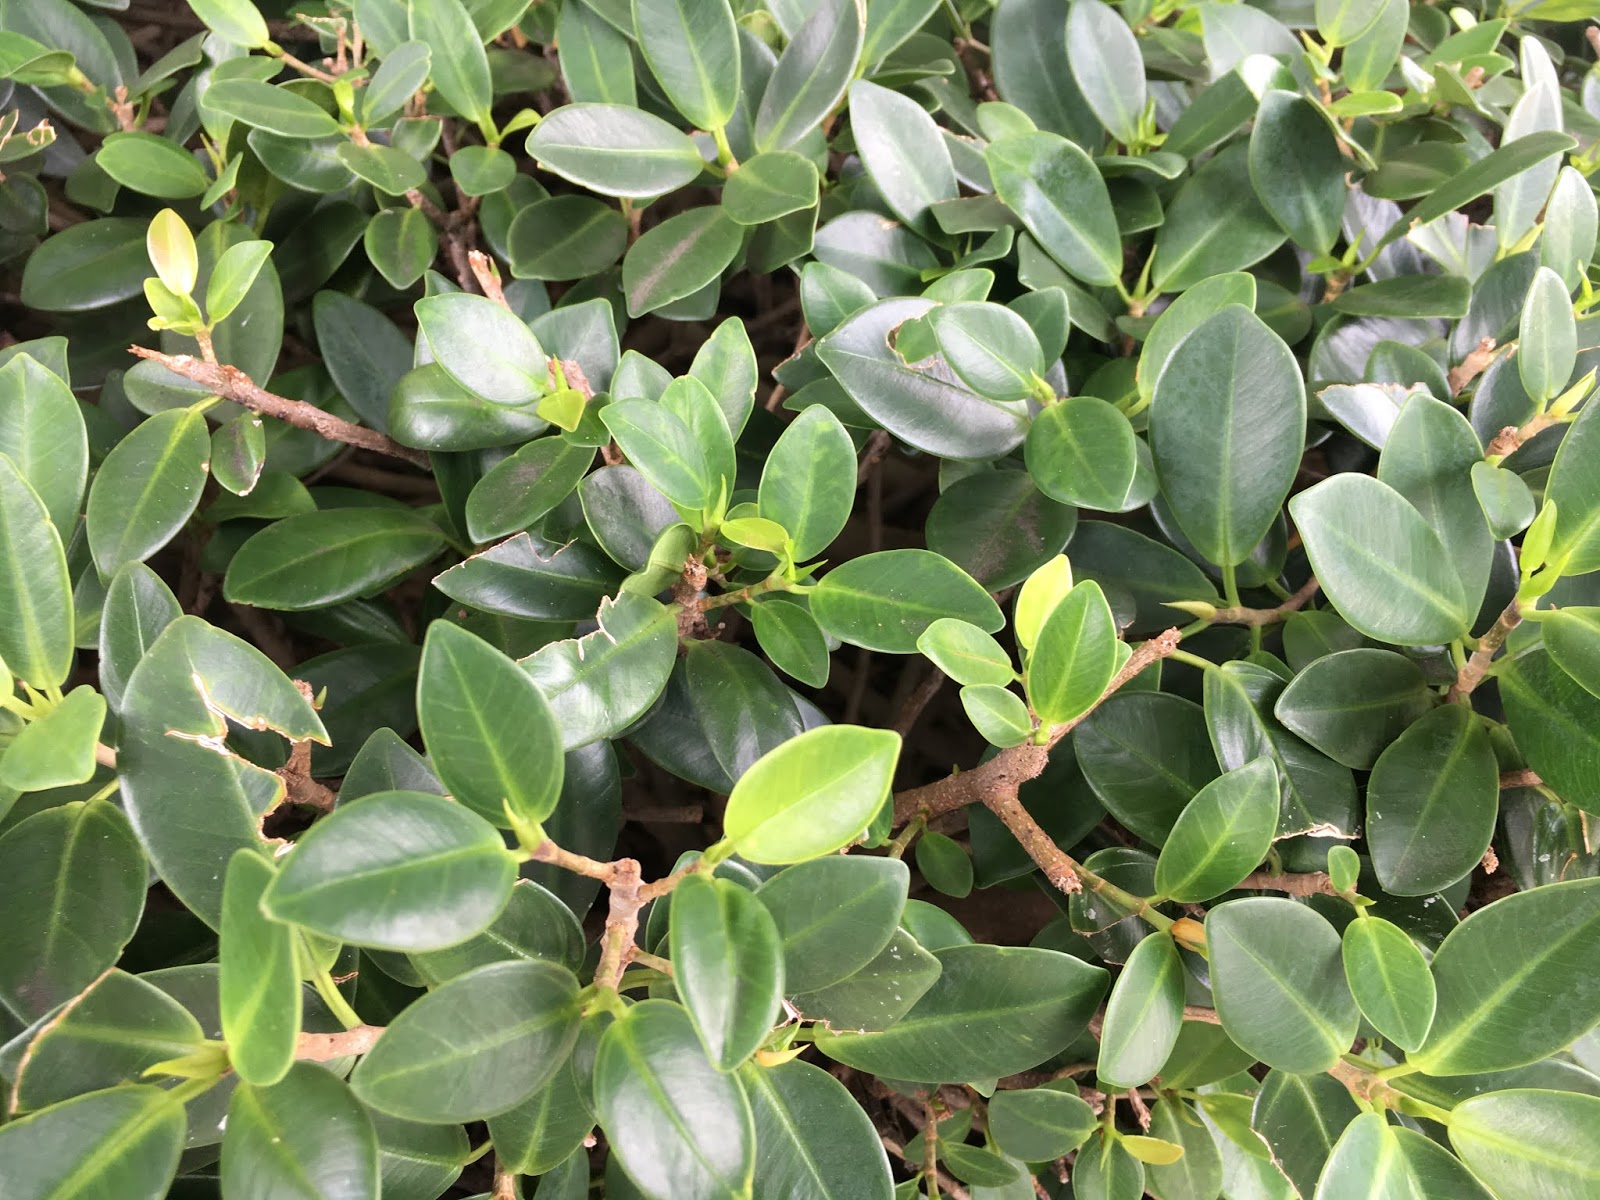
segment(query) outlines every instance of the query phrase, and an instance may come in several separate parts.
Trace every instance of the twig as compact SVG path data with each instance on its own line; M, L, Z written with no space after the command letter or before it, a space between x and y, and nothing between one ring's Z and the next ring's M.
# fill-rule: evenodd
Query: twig
M1517 600L1513 598L1497 619L1494 625L1481 637L1477 648L1461 668L1446 697L1447 702L1454 702L1472 693L1486 677L1492 661L1510 634L1523 621Z
M1268 890L1281 892L1288 895L1305 896L1321 894L1338 895L1329 875L1323 872L1289 873L1256 872L1237 884L1234 890Z
M1299 610L1318 593L1321 584L1313 577L1288 599L1274 608L1260 609L1239 606L1217 609L1210 620L1213 624L1236 625L1259 627L1272 625L1283 622L1291 614Z
M1531 787L1542 787L1544 782L1540 776L1532 770L1527 768L1502 772L1499 778L1499 788L1504 789Z
M476 249L467 252L467 260L473 276L477 281L485 296L504 307L510 308L505 296L497 267L486 253Z
M857 482L858 486L867 481L877 465L887 453L892 443L892 439L886 431L876 430L870 435L862 456L858 470Z
M95 760L98 765L114 770L117 766L117 750L97 741L95 749Z
M1545 411L1537 414L1522 426L1506 426L1501 428L1486 447L1485 456L1490 463L1496 463L1513 453L1528 441L1548 427L1559 423L1558 419L1551 416Z
M891 727L902 739L906 738L929 704L938 693L947 677L939 668L930 668L929 672L912 691L903 704Z
M1487 369L1495 357L1496 341L1490 337L1484 337L1473 350L1469 351L1462 362L1448 372L1447 382L1452 395L1458 395L1470 382Z
M430 464L424 452L403 446L384 434L344 420L310 404L271 393L255 384L244 372L230 365L208 363L189 355L170 355L134 344L129 349L135 356L158 363L170 371L201 385L214 394L254 411L315 433L324 438L371 450L425 468Z
M520 1200L516 1174L508 1169L497 1155L495 1161L493 1181L492 1200Z
M307 1061L324 1062L347 1056L364 1054L370 1051L384 1032L385 1027L362 1024L338 1033L314 1033L302 1032L297 1038L296 1057Z
M1215 1009L1193 1005L1184 1005L1182 1019L1186 1021L1191 1021L1216 1025L1221 1025L1220 1017Z

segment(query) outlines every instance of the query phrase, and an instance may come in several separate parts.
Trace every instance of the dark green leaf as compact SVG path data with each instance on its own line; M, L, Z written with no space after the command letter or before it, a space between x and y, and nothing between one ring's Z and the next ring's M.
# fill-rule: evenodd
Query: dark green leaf
M741 225L759 225L814 206L818 195L818 174L815 165L801 154L789 151L767 151L745 161L728 181L722 196L723 210L730 219Z
M1182 1023L1184 1000L1184 968L1176 945L1170 937L1159 931L1146 936L1129 957L1112 988L1102 1025L1097 1070L1099 1085L1106 1090L1122 1091L1144 1085L1160 1071L1175 1044Z
M1091 111L1117 142L1134 143L1146 105L1145 67L1135 35L1116 10L1098 0L1078 0L1069 7L1066 27L1067 55L1072 74Z
M89 450L84 419L71 392L61 378L25 352L6 362L0 370L0 453L9 457L13 466L36 491L64 543L71 538L77 522L89 465Z
M1069 1153L1083 1144L1099 1124L1094 1112L1079 1096L1075 1085L1054 1083L1031 1089L999 1091L990 1100L988 1111L988 1132L995 1145L1008 1154L1032 1162L1047 1161Z
M423 982L435 987L479 967L497 962L543 960L558 963L574 970L581 966L585 949L583 933L574 914L556 895L530 880L522 879L513 886L507 906L482 934L444 949L411 954L409 958Z
M231 1064L242 1080L257 1087L267 1087L282 1081L294 1062L301 1015L301 986L295 960L295 930L269 918L261 910L261 899L275 872L265 858L255 850L241 849L230 859L223 891L219 981L221 1020Z
M1155 881L1159 894L1188 904L1211 899L1236 886L1266 858L1279 822L1279 783L1277 769L1269 756L1247 762L1206 784L1183 809L1164 844L1156 868Z
M897 859L854 856L828 856L787 868L765 883L756 893L775 918L782 943L786 986L796 992L814 992L847 978L871 962L890 942L905 906L909 877L908 867Z
M984 155L998 195L1017 215L1043 248L1066 270L1085 283L1109 286L1120 281L1122 254L1120 239L1106 186L1093 162L1077 145L1049 132L1012 135L990 144Z
M727 125L739 100L740 60L737 28L728 0L633 0L633 21L638 48L671 103L694 126L711 132Z
M206 89L202 103L208 110L233 118L246 125L291 139L308 140L337 136L339 125L325 110L309 98L288 88L248 79L226 79L214 83ZM437 4L444 0L428 0Z
M866 171L889 208L907 226L928 237L937 230L928 207L938 202L957 198L959 193L955 172L942 136L933 120L915 100L866 80L858 80L850 86L848 107L852 132Z
M861 56L866 20L865 5L856 0L821 0L790 38L765 85L755 120L755 142L761 150L785 149L800 141L824 120L844 95Z
M436 362L459 384L491 403L510 406L524 405L540 398L549 390L550 380L544 351L528 326L507 308L483 297L464 293L451 293L427 297L414 304L419 330Z
M778 931L768 910L748 890L732 882L696 874L683 881L673 892L670 929L673 981L713 1064L723 1071L735 1070L760 1047L771 1031L783 993L782 950Z
M520 533L436 576L434 586L452 599L492 613L537 620L572 620L592 618L602 597L615 590L621 575L602 553L586 543L551 544L528 533Z
M1025 444L1026 467L1042 493L1061 503L1111 512L1126 511L1132 498L1138 471L1137 439L1127 418L1112 404L1093 396L1064 397L1044 410L1031 424Z
M144 560L171 540L197 507L206 478L210 447L205 420L199 413L188 409L175 409L152 416L121 440L104 460L89 489L86 522L89 544L102 579L108 579L125 563Z
M545 117L528 137L527 151L546 168L576 184L603 195L644 199L675 190L697 178L704 164L693 142L667 122L642 110L619 104L574 104L558 108Z
M185 199L203 194L211 182L204 169L193 155L167 139L145 132L118 132L106 138L95 160L101 169L122 185L143 194L165 199Z
M1375 649L1363 648L1333 653L1316 659L1291 680L1274 705L1274 715L1284 726L1339 763L1357 769L1370 770L1382 752L1415 721L1429 711L1435 699L1419 666L1400 654Z
M1435 1011L1435 985L1427 961L1403 929L1391 922L1363 913L1363 918L1349 923L1342 937L1342 953L1347 981L1364 1017L1386 1038L1410 1052L1422 1046Z
M695 207L669 218L649 230L630 247L623 261L622 282L629 316L639 317L691 296L714 284L738 253L743 240L743 228L727 217L717 205Z
M141 294L144 280L152 271L145 244L147 222L141 218L118 217L84 221L47 239L28 259L21 281L21 300L25 306L48 312L79 312L100 309Z
M379 1194L378 1142L370 1118L340 1078L320 1066L297 1062L282 1080L268 1087L241 1083L230 1098L222 1146L221 1185L231 1194L310 1194L324 1200L376 1200Z
M806 1062L790 1062L770 1069L752 1063L742 1069L739 1076L753 1113L755 1141L754 1195L766 1196L804 1196L811 1200L889 1200L894 1188L888 1161L875 1129L841 1083L819 1067Z
M378 592L433 558L445 544L444 535L432 521L415 511L393 508L360 507L327 509L285 518L258 532L241 545L229 564L223 592L230 601L292 611L320 608Z
M1346 193L1344 174L1347 163L1324 118L1319 115L1313 102L1291 92L1272 90L1265 93L1250 137L1248 163L1251 182L1264 207L1297 244L1319 255L1329 252L1340 233Z
M492 102L492 84L487 57L469 11L462 0L410 0L408 35L410 40L426 44L433 52L429 74L430 81L447 103L460 114L481 125L489 119Z
M64 1197L117 1196L119 1200L157 1200L166 1195L177 1166L184 1139L184 1108L158 1087L138 1086L94 1091L7 1124L0 1132L0 1186L9 1200L57 1200Z

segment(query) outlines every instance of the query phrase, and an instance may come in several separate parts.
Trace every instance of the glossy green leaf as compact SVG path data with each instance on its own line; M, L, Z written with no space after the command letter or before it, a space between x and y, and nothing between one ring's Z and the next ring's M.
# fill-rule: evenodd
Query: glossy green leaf
M369 126L380 124L403 108L405 104L428 80L432 51L430 45L422 41L406 41L380 55L383 60L360 95L360 111L363 124Z
M699 175L704 164L693 142L665 120L633 107L612 104L573 104L558 108L545 117L527 138L527 151L547 169L580 186L603 195L632 198L648 198L681 188Z
M0 1186L9 1200L63 1200L67 1197L114 1196L128 1200L157 1200L167 1194L184 1143L184 1108L158 1087L136 1086L94 1091L9 1123L0 1130Z
M505 907L515 875L515 861L492 826L463 806L437 796L397 791L365 797L360 804L336 810L301 837L268 887L262 901L266 914L343 940L380 949L425 951L460 942L484 930Z
M1275 1069L1268 1072L1254 1101L1250 1123L1253 1132L1268 1146L1274 1162L1301 1196L1313 1195L1320 1175L1342 1132L1361 1112L1346 1086L1323 1074L1297 1074Z
M269 1086L241 1083L230 1098L222 1147L221 1184L232 1194L304 1190L308 1181L315 1180L316 1193L330 1200L375 1200L379 1193L378 1141L370 1118L341 1079L318 1065L297 1062L280 1081Z
M1082 1031L1105 989L1105 972L1062 953L1039 949L972 945L951 947L936 953L943 969L938 981L902 1020L884 1032L861 1034L831 1032L817 1036L816 1046L831 1058L862 1070L918 1082L987 1078L1029 1069L1062 1049Z
M274 874L271 866L259 852L240 849L229 862L224 886L219 961L219 992L223 1033L228 1045L230 1063L243 1081L258 1087L269 1087L284 1078L294 1062L301 1015L301 987L295 960L295 932L293 927L271 920L261 910L261 899Z
M1160 895L1186 903L1204 902L1233 888L1265 859L1279 822L1279 782L1277 768L1270 757L1253 759L1209 782L1185 805L1163 846L1156 867L1155 882Z
M731 118L739 99L740 61L737 29L728 0L633 0L633 22L640 51L671 104L694 126L708 131L723 128Z
M147 868L126 817L107 799L91 803L73 802L48 808L14 824L0 839L0 865L8 882L8 912L16 923L0 951L0 1002L20 1021L31 1022L82 991L116 961L138 925L143 908Z
M1522 477L1513 471L1483 462L1473 464L1470 473L1471 483L1488 525L1491 536L1496 539L1510 538L1526 529L1536 516L1536 505L1532 492Z
M1600 696L1600 609L1578 606L1550 611L1539 623L1545 647L1554 664L1593 695Z
M811 594L812 614L825 631L855 645L891 653L914 653L918 637L938 618L949 617L964 620L989 633L1000 629L1004 619L994 602L972 578L945 558L925 550L882 551L857 558L831 570Z
M942 354L956 374L977 393L997 401L1017 401L1036 394L1035 380L1045 373L1044 355L1030 326L1019 316L1003 306L981 301L941 305L930 312L927 319Z
M907 226L926 236L936 231L929 206L959 196L958 184L950 156L936 123L915 100L864 79L850 85L848 109L853 135L864 167L890 210Z
M475 486L468 497L465 510L469 534L475 542L485 542L530 528L551 509L572 494L595 459L591 447L577 446L560 437L546 437L532 441L491 468Z
M513 886L506 908L484 932L463 942L438 950L408 955L420 978L430 986L437 986L477 968L494 962L543 960L558 963L574 970L581 966L585 950L583 932L571 910L556 895L531 880L521 879Z
M84 420L77 403L63 379L28 354L18 354L0 368L0 453L8 457L16 470L34 488L64 542L70 539L77 522L89 466L89 450Z
M1074 78L1088 106L1116 142L1134 143L1146 105L1145 66L1136 37L1117 11L1099 0L1080 0L1069 6L1066 31L1068 61Z
M1600 1185L1600 1098L1574 1093L1517 1089L1490 1093L1468 1099L1452 1110L1449 1134L1451 1144L1471 1171L1502 1196L1543 1196L1552 1200L1579 1200Z
M1555 533L1547 561L1556 562L1565 557L1563 573L1571 576L1600 569L1600 483L1585 464L1590 463L1600 441L1600 407L1586 404L1563 438L1550 472L1543 498L1557 510Z
M537 620L575 620L592 618L602 598L616 589L622 575L602 552L585 543L554 544L522 532L476 555L435 577L434 586L451 598L488 612Z
M1052 610L1040 630L1027 665L1027 690L1031 705L1044 725L1057 725L1081 716L1095 705L1118 670L1118 644L1115 621L1101 588L1090 579L1074 586L1071 592Z
M1120 279L1122 260L1121 243L1105 182L1089 157L1077 145L1049 132L1012 135L990 144L984 153L997 193L1039 243L1065 270L1084 282L1108 287Z
M798 992L811 992L836 984L869 964L891 941L905 906L909 877L907 866L897 859L855 856L827 856L786 868L762 885L755 893L775 918L782 944L786 987Z
M164 199L185 199L201 195L210 185L211 180L195 157L171 141L153 134L141 132L120 132L110 135L104 142L95 160L102 170L124 186L146 195Z
M1438 992L1437 1013L1425 1044L1407 1060L1430 1075L1445 1076L1498 1071L1535 1062L1565 1046L1600 1019L1600 985L1582 964L1593 960L1600 937L1600 879L1578 879L1512 895L1475 911L1446 937L1431 962ZM1538 1022L1525 1019L1530 1011L1542 1014Z
M1251 184L1264 207L1297 244L1315 253L1328 253L1338 236L1345 203L1345 159L1324 118L1318 114L1313 102L1290 92L1274 90L1265 93L1250 137L1248 162Z
M886 799L899 752L900 736L891 731L840 725L811 729L766 754L738 779L724 814L724 833L741 856L753 862L793 863L830 853L862 834Z
M434 523L418 512L394 508L363 507L326 509L285 518L256 533L238 549L229 565L223 588L227 599L260 607L292 611L321 608L355 598L375 594L433 558L445 544L444 535Z
M688 373L705 386L721 411L731 436L737 440L745 428L754 406L755 394L760 378L755 352L743 322L738 317L729 317L719 324L696 352Z
M96 767L96 747L106 716L106 702L93 688L85 685L75 688L56 706L24 727L16 736L0 759L0 784L22 792L37 791L87 782L94 774Z
M518 1174L543 1175L554 1170L575 1154L583 1160L582 1175L585 1185L588 1179L588 1157L580 1147L594 1127L594 1118L579 1090L574 1054L555 1075L528 1100L510 1110L488 1119L490 1135L494 1140L498 1162Z
M715 503L717 487L704 451L686 422L656 402L639 399L628 399L611 403L602 410L601 419L619 446L655 489L675 504L690 510L701 510Z
M447 103L460 114L480 124L488 120L492 103L492 81L482 39L475 27L470 12L462 0L410 0L408 39L429 45L433 52L429 73L430 82Z
M1499 808L1499 770L1488 731L1467 708L1447 704L1416 721L1378 757L1367 788L1368 846L1376 873L1385 891L1398 895L1426 895L1441 890L1467 875L1487 851Z
M757 146L763 150L785 149L793 145L819 125L845 94L862 52L866 21L866 5L860 0L821 0L791 36L767 80L755 118L754 134Z
M175 409L150 417L120 441L103 462L89 489L86 522L89 544L102 579L109 579L123 563L142 561L166 544L182 527L198 505L207 475L210 443L204 418L192 410Z
M121 217L85 221L49 239L30 255L23 274L20 294L24 305L50 312L75 312L97 310L138 295L151 268L145 245L147 222L141 218Z
M1026 472L1014 470L979 471L951 484L940 494L928 516L925 532L929 549L962 569L987 590L996 591L1016 585L1063 549L1077 527L1076 511L1043 495Z
M1600 701L1577 680L1559 667L1552 653L1535 649L1509 663L1501 678L1500 687L1507 721L1521 753L1532 767L1565 800L1591 813L1600 807L1600 788L1593 769L1600 752L1600 728L1595 723Z
M774 597L755 604L750 613L753 632L760 648L777 669L810 686L819 687L826 683L831 667L826 638L805 606Z
M1290 502L1290 512L1300 530L1315 573L1339 613L1358 630L1381 641L1404 645L1445 643L1465 633L1470 619L1459 577L1437 535L1400 493L1373 477L1341 473L1301 493Z
M530 403L547 393L550 383L545 353L528 326L506 308L482 297L461 292L426 297L414 304L418 326L435 360L455 381L482 398L496 404L515 406Z
M0 625L0 660L17 676L37 687L55 686L67 678L73 658L74 636L71 585L61 540L42 501L8 456L0 453L0 600L12 616Z
M1156 932L1145 937L1130 955L1111 990L1101 1031L1097 1075L1102 1090L1119 1091L1139 1087L1158 1074L1171 1052L1182 1024L1184 1000L1184 970L1176 944L1164 933Z
M1363 1015L1381 1035L1410 1052L1422 1046L1435 1013L1435 985L1426 960L1404 930L1390 922L1366 914L1346 927L1342 939L1342 954L1347 982Z
M1028 1089L999 1091L990 1100L987 1116L989 1136L997 1147L1009 1155L1031 1162L1045 1161L1061 1157L1082 1145L1099 1124L1094 1111L1079 1097L1075 1084L1069 1087L1058 1083Z
M743 162L725 186L722 199L723 212L733 221L748 226L759 225L814 206L818 196L818 174L815 165L801 154L790 151L767 151Z
M1531 399L1542 405L1553 399L1564 390L1572 374L1577 354L1577 329L1568 288L1559 275L1547 267L1541 267L1535 275L1524 302L1519 327L1519 342L1516 362L1523 387Z
M630 317L645 315L691 296L714 284L738 253L744 238L743 227L731 220L718 206L704 205L682 212L651 228L632 245L623 260L622 285Z
M1112 512L1126 511L1136 485L1139 455L1136 436L1127 418L1112 404L1093 396L1066 397L1045 409L1030 426L1024 449L1028 471L1043 494L1064 504Z
M769 1068L750 1063L738 1075L753 1115L755 1142L754 1194L764 1196L804 1196L820 1200L888 1200L894 1189L887 1156L870 1121L841 1084L820 1067L798 1060Z
M1077 760L1096 796L1119 821L1138 835L1154 843L1164 842L1177 819L1198 791L1220 774L1201 707L1172 694L1125 691L1109 698L1086 717L1073 733Z
M675 889L672 900L670 942L674 984L691 1017L710 1058L720 1071L734 1070L759 1048L771 1031L783 992L782 949L778 931L768 910L748 890L730 881L693 874Z
M1163 490L1183 531L1206 559L1226 567L1245 561L1277 517L1299 465L1304 439L1304 392L1298 366L1285 344L1258 318L1242 307L1229 306L1203 322L1178 346L1158 381L1150 414L1152 450Z
M1014 680L1014 670L1009 655L988 633L968 622L953 618L942 618L933 622L918 638L918 649L932 661L934 665L957 682L964 685L1008 685Z
M679 1005L649 999L633 1006L604 1032L595 1064L595 1106L613 1151L645 1195L664 1198L688 1191L698 1196L730 1200L750 1194L756 1149L751 1109L737 1075L719 1073L709 1061L687 1013Z
M1274 716L1287 728L1336 761L1356 769L1371 769L1385 749L1419 718L1431 709L1435 700L1420 669L1412 661L1396 653L1368 648L1360 648L1324 655L1305 667L1286 687L1274 706Z
M560 796L563 773L563 736L555 716L537 684L511 660L477 636L446 621L431 625L424 648L417 689L418 718L434 767L454 797L495 825L505 822L508 813L520 821L536 825L553 811Z
M1206 924L1214 1000L1224 1029L1239 1045L1270 1066L1299 1073L1325 1071L1351 1046L1357 1031L1357 1009L1344 978L1339 935L1319 913L1288 899L1265 897L1231 901L1212 910Z
M421 278L438 251L438 233L422 210L408 206L382 210L367 224L363 234L363 246L368 258L386 281L396 288L408 288Z
M437 1123L454 1123L498 1115L525 1101L564 1065L579 1032L578 982L568 969L542 960L494 962L456 977L407 1007L388 1027L350 1077L355 1096L373 1109L404 1119Z
M235 119L252 128L265 130L281 137L299 140L333 137L339 133L338 123L321 106L305 96L283 87L248 79L227 79L214 83L205 90L203 104L208 109Z
M1181 187L1166 209L1165 219L1157 235L1151 278L1160 291L1185 291L1216 275L1241 271L1278 249L1285 239L1284 231L1257 198L1254 189L1241 186L1248 173L1247 146L1236 144L1208 159Z

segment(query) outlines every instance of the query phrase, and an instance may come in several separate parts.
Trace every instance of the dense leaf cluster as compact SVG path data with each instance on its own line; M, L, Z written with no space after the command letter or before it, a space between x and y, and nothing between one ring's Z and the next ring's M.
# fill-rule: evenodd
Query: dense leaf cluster
M0 389L0 1187L3 1200L272 1200L609 1199L1596 1200L1600 1189L1600 317L1595 306L1600 37L1591 0L1121 0L0 0L0 262L9 278Z

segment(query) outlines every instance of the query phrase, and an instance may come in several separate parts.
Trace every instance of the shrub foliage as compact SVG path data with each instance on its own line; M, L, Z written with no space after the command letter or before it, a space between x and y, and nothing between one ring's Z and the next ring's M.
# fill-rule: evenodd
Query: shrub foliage
M1600 1186L1600 438L1595 264L1600 83L1589 0L1203 0L188 0L0 1L0 257L10 278L0 388L0 1195L9 1200L191 1198L796 1200L1064 1197L1086 1200L1595 1200Z

